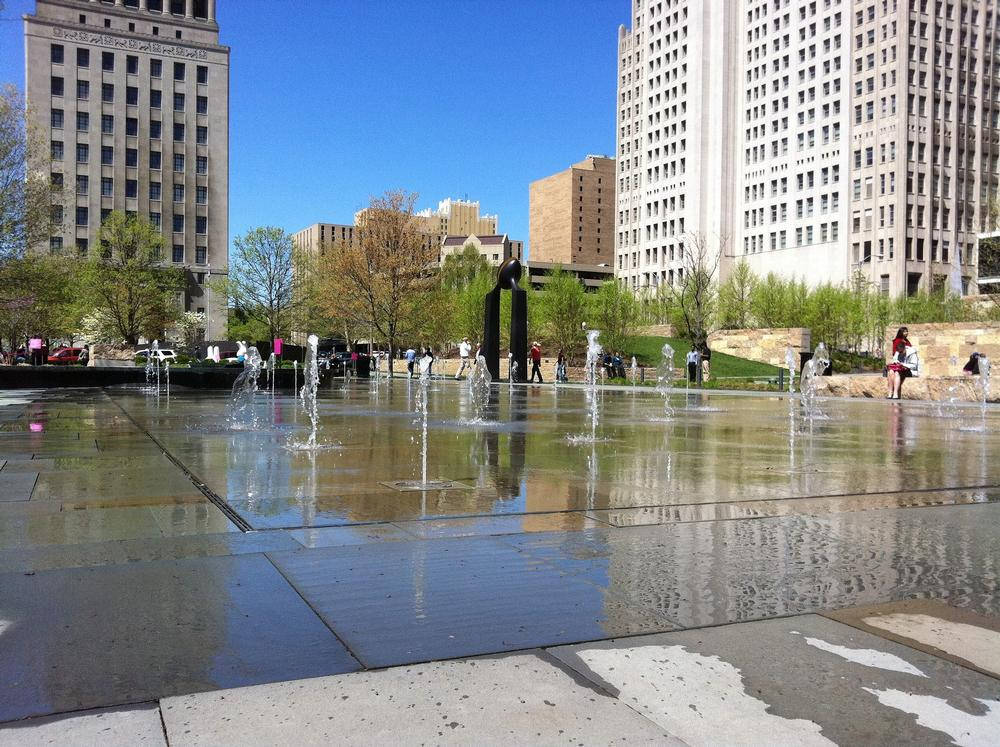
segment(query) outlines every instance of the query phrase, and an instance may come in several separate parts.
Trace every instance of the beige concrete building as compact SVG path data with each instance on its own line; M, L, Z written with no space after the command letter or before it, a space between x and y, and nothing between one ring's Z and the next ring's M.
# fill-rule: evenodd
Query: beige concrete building
M496 235L498 231L498 215L480 215L480 203L447 198L440 202L436 210L426 209L414 214L424 222L426 233L442 237L450 235Z
M845 282L859 273L890 296L947 286L957 292L976 292L975 236L987 226L987 204L1000 186L1000 11L995 0L735 0L730 3L633 0L633 31L619 30L617 274L636 289L654 284L657 271L668 281L679 234L719 227L729 238L721 271L744 259L759 274L773 272L812 284ZM728 131L732 142L704 148ZM703 206L692 212L690 200L700 192ZM736 52L730 60L726 39Z
M317 223L292 234L292 240L298 250L321 256L331 249L338 243L350 243L354 241L355 235L355 226L344 224Z
M531 183L529 191L529 242L533 261L567 265L577 263L612 266L614 262L615 159L605 156L589 155L582 161L561 172Z
M228 275L228 138L229 48L220 44L215 0L37 0L35 15L24 15L27 100L40 124L49 132L50 162L32 166L51 170L53 180L66 186L67 201L52 207L58 223L48 244L52 252L71 248L84 255L94 248L102 219L113 209L138 214L159 227L165 236L167 262L185 269L189 280L184 302L185 310L206 312L208 339L223 337L226 323L226 298L212 293L208 280Z
M558 269L568 272L576 277L582 284L586 292L596 292L604 282L614 279L614 270L609 264L594 265L575 262L569 263L540 261L533 258L525 266L530 283L535 290L543 290L550 279L550 275Z
M738 15L741 3L730 0L632 0L632 28L619 27L617 105L617 159L615 259L616 276L637 292L654 292L658 285L684 273L684 239L696 233L712 247L729 253L733 232L736 171L733 155L737 110L735 93L739 78L738 51Z
M498 266L511 257L523 261L523 241L510 239L506 234L473 235L458 235L445 237L441 243L440 261L442 265L447 256L462 252L465 246L470 245L474 246L485 259L493 265Z

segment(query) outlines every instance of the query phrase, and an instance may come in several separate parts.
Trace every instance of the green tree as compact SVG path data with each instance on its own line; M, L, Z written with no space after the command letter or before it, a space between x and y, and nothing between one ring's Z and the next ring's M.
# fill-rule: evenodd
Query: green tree
M718 311L718 327L725 329L743 329L752 326L752 296L758 279L745 260L741 260L733 269L729 277L719 288Z
M582 348L585 340L583 326L588 314L588 302L583 286L577 277L558 266L549 276L543 291L536 296L539 307L538 318L543 337L557 349L562 349L568 357L574 357Z
M106 219L99 232L99 252L92 251L83 271L85 289L92 308L107 319L117 337L130 344L136 344L140 336L152 337L159 336L181 316L183 309L179 300L185 288L184 273L179 269L161 265L162 236L149 222L115 211Z
M474 343L483 341L485 297L494 288L496 272L494 268L488 266L479 272L465 285L456 291L445 288L452 296L454 300L450 306L452 325L452 339L459 339L466 337Z
M596 294L590 297L590 309L592 322L590 326L601 330L601 344L608 351L624 352L629 338L635 335L639 316L639 303L634 294L618 280L608 280L603 283Z
M714 279L727 243L727 237L720 236L714 243L707 235L699 234L687 234L681 250L683 265L676 274L674 283L668 283L666 287L682 323L680 328L695 347L705 347L713 324L717 301L717 291Z
M395 354L401 342L412 340L421 330L423 314L429 310L429 297L438 285L435 271L438 249L427 242L413 213L416 194L403 191L390 191L381 197L374 197L359 217L353 242L339 245L325 255L320 274L324 311L332 319L343 319L362 329L372 329L389 347L391 372Z
M281 228L266 226L249 230L246 234L235 238L230 256L229 274L225 286L230 305L250 321L257 321L266 332L268 340L289 335L292 329L296 311L305 300L302 295L296 297L293 264L293 243L290 235Z
M51 232L53 200L61 203L61 192L54 193L50 184L49 154L46 133L31 124L23 97L14 85L0 86L0 260L21 255L29 247L47 244ZM7 289L0 289L0 302L12 300L6 297Z
M479 275L484 273L496 275L488 261L472 243L465 245L461 251L445 256L440 273L441 283L444 287L454 290L460 290L468 285Z
M78 329L86 307L81 301L79 263L73 257L30 252L0 263L0 288L14 289L16 297L0 303L0 338L8 342L12 349L22 344L27 336L38 335L46 339L63 338L72 341Z

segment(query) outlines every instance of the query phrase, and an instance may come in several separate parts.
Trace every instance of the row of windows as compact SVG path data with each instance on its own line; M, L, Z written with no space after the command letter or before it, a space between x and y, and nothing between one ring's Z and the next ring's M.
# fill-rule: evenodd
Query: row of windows
M85 164L90 163L90 145L79 142L76 146L76 163ZM63 161L65 148L63 141L53 140L50 144L50 151L51 159L55 161ZM115 159L115 148L111 146L101 146L101 165L110 166L114 165ZM125 166L138 168L138 150L134 148L125 148ZM149 168L157 170L161 169L161 151L149 151ZM185 154L175 153L173 157L173 170L178 173L185 170ZM208 156L196 156L196 173L207 174ZM183 137L177 138L177 126L175 123L175 140L183 140ZM199 132L198 143L204 143Z
M86 112L76 112L76 131L81 132L88 132L90 128L90 114ZM64 109L51 109L51 122L52 129L64 129ZM115 119L113 115L101 115L101 134L113 134L115 127ZM138 119L133 117L125 117L125 135L130 136L139 136ZM154 139L161 139L162 125L161 120L151 120L149 124L149 138ZM207 144L207 126L198 125L195 129L196 135L196 143L202 145ZM174 141L183 142L185 133L185 125L181 123L174 123L173 129Z
M86 80L76 80L76 99L85 101L90 99L90 82ZM115 103L115 85L111 83L101 83L101 102L106 103ZM50 89L53 96L63 97L65 93L65 80L59 76L52 76ZM149 92L149 104L151 109L162 109L162 90L152 88ZM130 106L139 106L139 88L132 86L126 86L126 104ZM173 111L178 112L184 112L186 107L186 97L184 93L174 92L173 97ZM208 97L199 95L196 98L196 113L203 115L208 113Z
M114 52L101 51L101 70L107 72L114 72L116 63L116 56ZM91 50L87 48L76 48L76 67L88 69L90 66ZM53 43L50 47L50 59L53 64L65 64L65 50L63 45ZM187 63L174 61L173 66L173 80L178 81L186 80ZM126 55L126 73L134 75L138 74L139 58L134 55ZM158 79L162 77L162 59L152 58L150 62L150 77ZM196 65L196 81L200 84L208 84L208 66Z
M174 244L172 248L172 261L179 264L184 262L185 252L185 248L183 244ZM207 247L201 246L195 246L195 264L199 265L203 265L207 264ZM89 250L89 243L87 238L79 237L75 239L77 251L82 255L86 255ZM62 251L63 247L63 238L59 236L50 237L50 250L55 253ZM199 273L199 284L203 284L204 280L204 273Z
M85 227L89 225L90 212L88 207L78 205L75 209L75 226L80 227ZM172 230L176 233L183 233L185 229L185 214L174 213L172 217ZM207 234L207 216L195 216L195 233L201 235ZM52 208L52 221L57 224L62 223L63 207L55 204ZM161 226L161 214L156 211L149 214L151 224L158 230ZM110 213L110 209L102 209L101 214L102 223Z
M76 175L76 195L85 196L89 195L90 177L86 175ZM100 177L101 197L114 197L114 177ZM137 198L138 181L134 179L125 179L125 197L132 198ZM207 186L201 185L195 185L195 204L207 204ZM181 183L173 183L173 201L180 203L185 201L185 185ZM156 181L149 184L149 200L161 200L161 182Z
M795 242L793 246L807 246L813 244L817 234L813 225L795 228ZM819 227L818 236L820 243L839 240L839 224L837 220L829 223L821 223ZM765 243L765 234L744 236L744 254L752 254L764 251L767 247ZM786 230L769 232L770 250L786 249L788 245L788 234Z

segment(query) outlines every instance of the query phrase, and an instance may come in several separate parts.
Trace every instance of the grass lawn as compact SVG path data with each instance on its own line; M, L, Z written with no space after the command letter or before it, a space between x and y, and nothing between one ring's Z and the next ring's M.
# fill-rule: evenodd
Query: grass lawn
M674 349L674 366L678 369L684 368L686 355L690 348L690 343L683 339L652 336L638 336L630 338L625 365L634 354L639 364L655 368L661 362L661 351L664 343L669 343ZM712 379L731 377L777 377L778 368L769 364L757 362L713 351L711 359L711 371Z

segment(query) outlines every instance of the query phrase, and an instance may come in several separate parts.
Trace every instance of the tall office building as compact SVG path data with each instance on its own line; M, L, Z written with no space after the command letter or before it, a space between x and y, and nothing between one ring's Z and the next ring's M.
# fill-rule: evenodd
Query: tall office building
M615 158L591 155L568 169L531 183L529 190L529 245L531 249L532 261L565 265L580 263L591 265L612 265L614 261L615 180Z
M816 284L846 282L859 273L884 293L894 295L947 286L956 291L975 292L975 235L986 227L988 201L997 193L1000 150L1000 10L989 0L740 0L725 7L721 28L735 20L735 69L718 94L732 98L737 118L730 128L706 113L692 119L692 106L678 102L689 131L730 132L728 172L736 188L728 205L728 245L722 271L743 259L759 274L770 272ZM619 129L620 180L630 175L633 193L627 201L619 191L618 273L634 287L650 286L643 263L662 261L664 216L655 216L656 151L657 78L656 55L671 47L669 79L691 73L683 42L697 31L688 21L697 6L708 12L713 3L633 1L635 27L631 33L620 32ZM667 147L688 151L687 172L716 172L718 153L691 153L691 140L673 132ZM666 217L669 237L671 220L690 222L679 201ZM717 58L722 52L700 36L701 57ZM710 182L708 197L719 188Z
M669 282L684 271L684 240L696 234L716 248L722 243L727 254L731 246L735 173L733 131L736 119L737 20L738 3L727 0L632 0L632 30L620 26L618 39L616 232L615 239L615 274L634 290L654 290L661 282Z
M165 263L186 269L188 283L184 300L185 310L206 312L206 338L218 339L225 335L226 299L210 287L209 281L228 274L228 132L229 48L220 44L213 0L37 0L35 14L24 16L27 99L40 124L50 133L50 162L32 166L51 169L53 180L66 186L66 203L52 206L57 226L48 244L53 251L73 248L83 255L95 249L101 220L114 210L137 214L162 230L165 240Z

